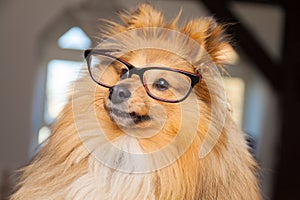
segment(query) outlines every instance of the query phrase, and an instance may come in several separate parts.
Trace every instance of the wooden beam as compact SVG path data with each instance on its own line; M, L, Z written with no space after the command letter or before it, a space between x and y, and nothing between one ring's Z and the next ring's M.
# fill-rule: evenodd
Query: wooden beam
M280 5L280 0L233 0L234 2L238 2L253 3L257 3L265 5Z
M201 2L205 5L210 12L218 19L222 20L222 22L229 23L233 23L233 26L229 27L228 32L234 39L237 43L244 51L249 57L253 63L257 66L264 76L268 79L275 90L278 90L279 84L279 69L278 65L274 62L272 60L265 51L260 44L253 35L251 31L247 29L233 13L229 10L227 1L217 0L202 0Z
M299 54L300 38L299 40L300 31L297 26L299 22L299 14L300 6L298 1L288 0L284 2L285 16L285 26L283 48L283 59L281 65L281 76L283 88L280 94L281 95L282 123L282 127L280 141L280 148L277 153L279 160L276 172L274 192L273 199L277 200L288 199L299 199L299 195L300 163L297 161L300 159L299 148L300 137L299 130L300 97L300 63Z

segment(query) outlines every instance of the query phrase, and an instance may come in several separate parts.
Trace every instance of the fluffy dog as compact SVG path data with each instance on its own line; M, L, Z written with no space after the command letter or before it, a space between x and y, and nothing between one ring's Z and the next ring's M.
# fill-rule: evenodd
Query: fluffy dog
M135 11L120 14L124 24L109 22L103 34L103 39L97 48L85 51L87 66L81 76L75 83L72 96L52 128L52 135L31 164L24 168L16 191L11 200L28 199L122 199L126 200L143 199L194 199L213 200L217 199L232 200L251 200L260 199L258 183L256 175L257 165L249 152L242 132L233 121L218 71L222 71L227 61L226 50L229 46L227 37L224 33L224 26L218 24L211 18L196 19L179 28L177 24L179 16L167 23L161 12L146 4L142 4Z

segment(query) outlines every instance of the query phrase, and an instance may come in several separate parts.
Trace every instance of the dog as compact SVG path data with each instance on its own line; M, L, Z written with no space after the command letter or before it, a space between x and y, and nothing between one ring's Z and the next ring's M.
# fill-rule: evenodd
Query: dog
M23 169L17 189L11 198L12 200L27 199L115 199L129 200L140 199L194 199L213 200L217 199L228 200L252 200L261 199L257 174L258 165L250 153L244 135L231 116L231 110L222 85L221 74L228 62L229 37L225 33L225 28L210 17L195 19L182 26L178 26L179 15L168 23L161 12L148 4L140 4L136 10L120 13L123 24L107 21L102 35L102 39L97 48L85 50L86 65L77 81L75 81L69 101L52 127L52 134L34 160Z

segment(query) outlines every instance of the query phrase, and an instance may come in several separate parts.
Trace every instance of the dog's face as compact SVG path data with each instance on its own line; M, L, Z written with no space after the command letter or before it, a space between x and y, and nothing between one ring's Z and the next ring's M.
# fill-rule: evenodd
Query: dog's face
M115 74L119 80L115 85L108 90L105 99L105 107L113 122L122 127L140 127L151 126L163 120L163 113L156 113L163 109L168 118L176 118L179 116L173 115L180 103L167 102L179 100L185 96L191 87L189 77L174 70L182 70L194 73L192 66L187 62L172 53L156 49L146 49L130 53L128 56L124 56L124 60L125 60L137 69L144 72L137 74L133 74L129 77L130 70L120 63L113 63L114 67L118 72ZM156 107L161 109L155 109Z
M164 50L152 48L138 50L125 54L118 58L120 61L109 58L109 62L96 63L101 67L106 69L98 71L99 76L97 77L100 82L110 84L109 88L101 86L97 87L95 94L96 102L102 101L102 103L98 103L97 106L100 120L105 120L108 125L114 127L113 131L116 135L116 128L120 134L125 133L133 135L139 138L144 138L157 137L165 132L174 136L181 125L182 109L192 97L190 93L192 89L192 79L186 74L190 74L200 82L201 76L195 72L195 70L190 63L178 55ZM101 55L99 59L105 60L105 56ZM131 66L130 70L126 64ZM108 116L103 119L103 115Z

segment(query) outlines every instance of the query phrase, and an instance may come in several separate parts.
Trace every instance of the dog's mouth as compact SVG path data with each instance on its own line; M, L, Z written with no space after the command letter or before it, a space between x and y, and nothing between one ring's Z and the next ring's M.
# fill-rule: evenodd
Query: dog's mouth
M150 119L152 118L148 115L141 115L136 112L129 112L123 111L119 109L115 108L110 108L109 111L110 116L115 123L122 126L131 126L143 123L144 122L152 120Z

